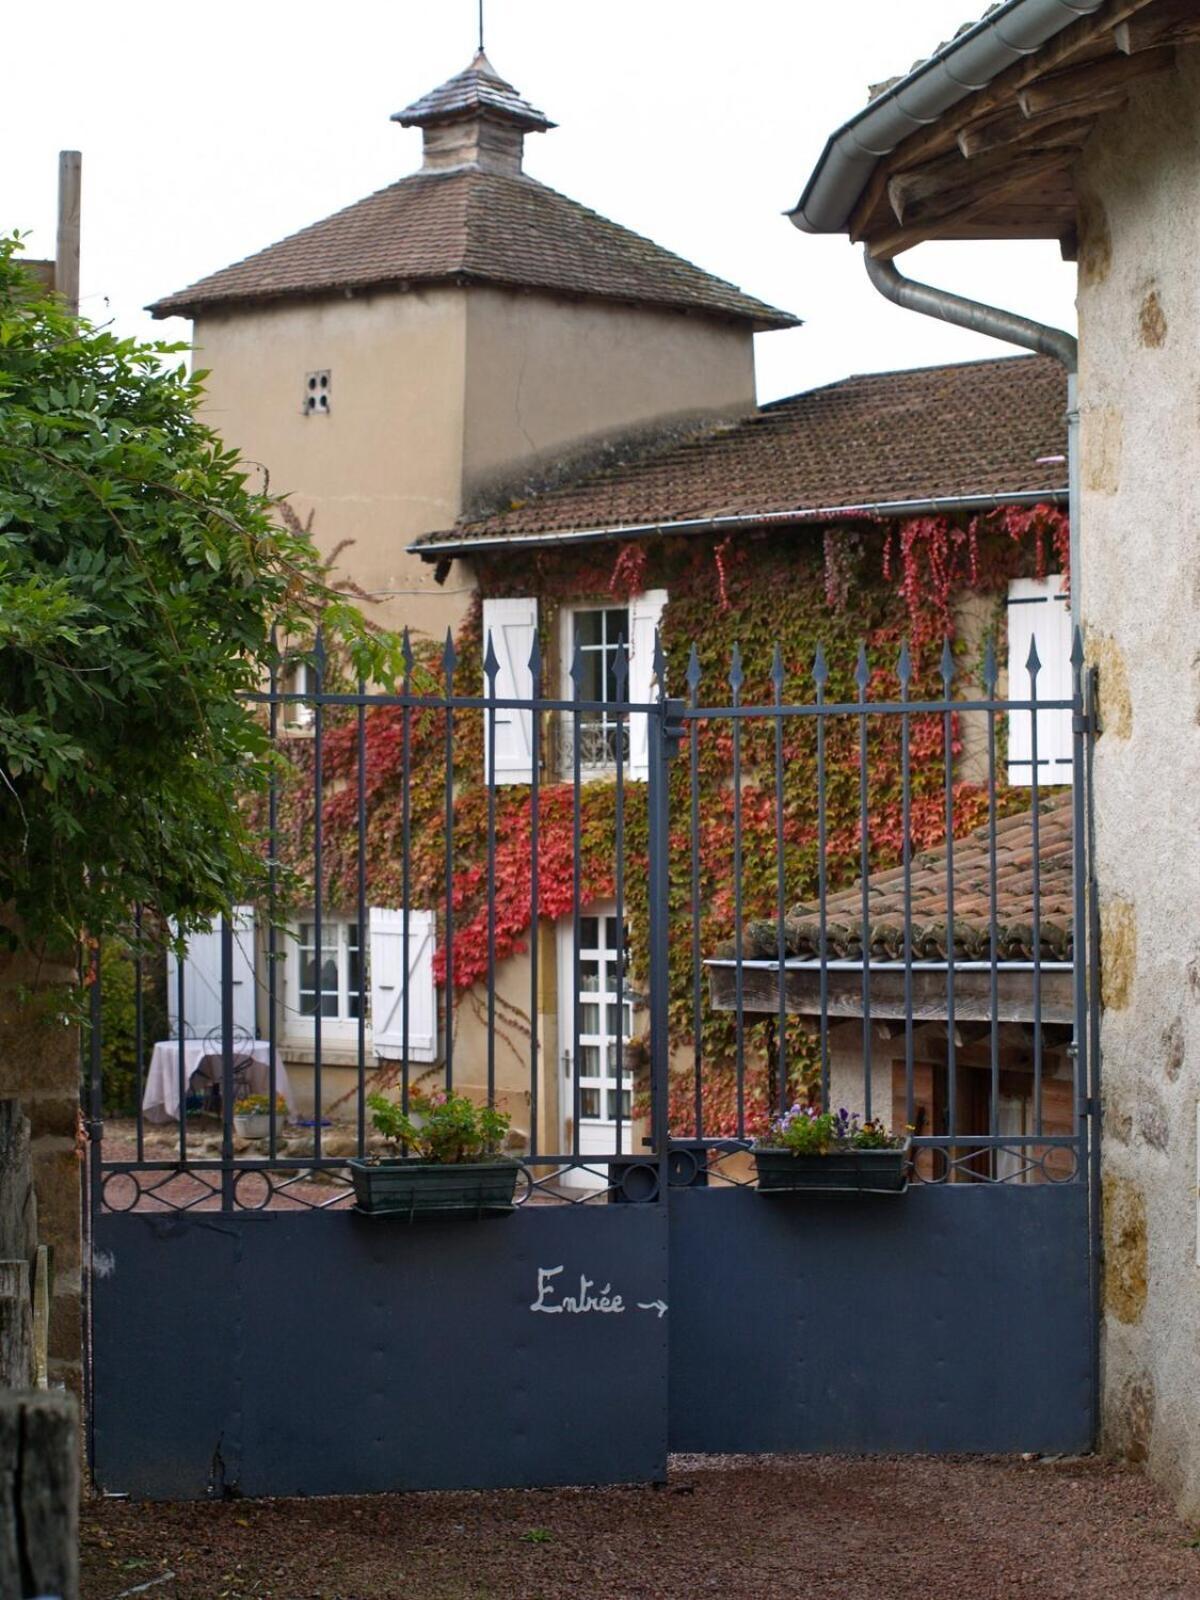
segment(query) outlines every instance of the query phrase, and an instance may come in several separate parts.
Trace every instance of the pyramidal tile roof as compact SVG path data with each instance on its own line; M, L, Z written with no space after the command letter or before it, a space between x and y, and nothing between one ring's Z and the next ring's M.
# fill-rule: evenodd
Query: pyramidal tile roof
M193 315L216 306L246 306L271 300L350 290L401 288L436 282L483 283L668 307L751 323L757 330L791 327L798 320L527 176L463 169L415 174L306 229L149 306L154 316Z
M749 323L757 330L791 327L799 320L527 176L521 169L522 136L555 126L502 79L480 51L467 69L394 116L396 121L425 130L426 166L420 171L299 232L150 305L155 317L193 316L215 307L251 307L271 300L442 283L479 283L669 308ZM506 160L489 159L476 144L476 159L447 160L444 133L471 121L504 137ZM442 154L430 159L435 143Z
M391 117L403 126L427 126L481 114L491 114L533 131L545 131L557 125L521 97L517 90L497 73L482 50L477 53L469 67Z

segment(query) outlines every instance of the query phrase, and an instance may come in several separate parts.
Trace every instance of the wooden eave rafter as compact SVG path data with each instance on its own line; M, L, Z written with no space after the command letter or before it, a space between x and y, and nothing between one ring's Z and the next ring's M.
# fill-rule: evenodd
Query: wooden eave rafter
M879 162L851 218L850 238L867 242L872 254L885 259L928 238L1063 237L1074 224L1074 198L1070 166L1100 116L1124 105L1132 80L1172 66L1174 41L1200 36L1200 20L1194 0L1114 0L1102 11L1063 30L1040 51L1014 65L926 129L918 131Z
M1200 41L1200 15L1194 0L1161 0L1158 4L1117 25L1114 30L1115 47L1126 56L1161 45L1185 43Z

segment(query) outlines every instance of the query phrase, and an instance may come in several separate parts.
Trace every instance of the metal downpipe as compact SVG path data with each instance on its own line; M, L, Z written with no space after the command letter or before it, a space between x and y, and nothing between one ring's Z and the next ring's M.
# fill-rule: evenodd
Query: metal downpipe
M864 261L871 283L885 298L902 307L983 334L1053 358L1062 364L1068 373L1068 461L1071 613L1073 626L1081 626L1080 602L1082 579L1078 547L1078 417L1076 383L1078 364L1078 340L1066 331L960 295L906 278L891 260L877 260L865 248Z

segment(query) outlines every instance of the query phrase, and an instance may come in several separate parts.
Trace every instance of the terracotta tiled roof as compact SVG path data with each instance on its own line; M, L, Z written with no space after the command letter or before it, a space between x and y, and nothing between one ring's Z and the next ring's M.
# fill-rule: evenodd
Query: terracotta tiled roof
M149 307L155 316L190 315L218 305L255 304L272 299L446 281L500 284L564 294L666 306L750 322L757 329L789 327L797 320L527 176L467 169L415 174Z
M937 498L1065 492L1066 484L1066 379L1060 364L1041 356L1025 356L854 377L764 407L743 421L650 452L531 499L518 507L419 538L416 547L453 541L481 542L549 532L613 530L709 519L802 516L832 509Z
M1044 960L1071 959L1073 897L1071 792L1066 790L1043 800L1039 807L1039 881L1040 953ZM1030 961L1033 953L1033 814L1030 810L999 820L996 830L998 956L1002 960ZM964 960L988 960L990 949L990 848L987 824L954 843L954 954ZM914 959L946 959L949 949L946 886L946 850L943 846L915 856L911 867L912 945ZM897 867L868 878L870 958L900 961L904 956L904 868ZM863 946L861 882L826 899L826 945L829 958L861 959ZM813 902L795 906L784 919L787 955L812 958L820 954L820 910ZM775 922L755 922L744 929L743 954L748 957L773 960L778 954ZM734 948L728 944L719 954L731 958Z
M403 126L423 126L488 113L526 129L544 131L556 126L546 116L523 99L515 88L495 71L484 52L480 50L468 68L393 116Z

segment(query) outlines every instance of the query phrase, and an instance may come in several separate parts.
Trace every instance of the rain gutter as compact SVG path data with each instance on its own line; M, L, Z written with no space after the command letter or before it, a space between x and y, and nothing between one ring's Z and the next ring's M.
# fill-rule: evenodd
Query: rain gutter
M728 515L652 523L620 524L590 528L475 537L456 537L408 544L407 551L430 561L516 548L572 546L616 539L631 540L659 536L685 536L729 532L744 528L799 525L823 521L934 515L945 513L994 510L1004 506L1060 503L1068 498L1068 488L993 493L977 493L917 499L836 505L808 509Z
M1004 70L1035 51L1068 26L1103 9L1108 0L1008 0L886 90L831 135L797 205L788 215L797 228L810 233L845 232L851 215L878 161L918 130L938 120L950 108L987 85Z
M844 232L878 161L918 130L930 124L1074 22L1101 11L1109 0L1008 0L885 91L831 135L796 207L789 215L796 227L811 234ZM1068 372L1068 464L1072 622L1080 625L1082 575L1078 552L1078 462L1077 341L1069 333L904 277L892 263L874 260L866 251L866 270L877 290L894 303L964 328L1051 356L1061 362Z

